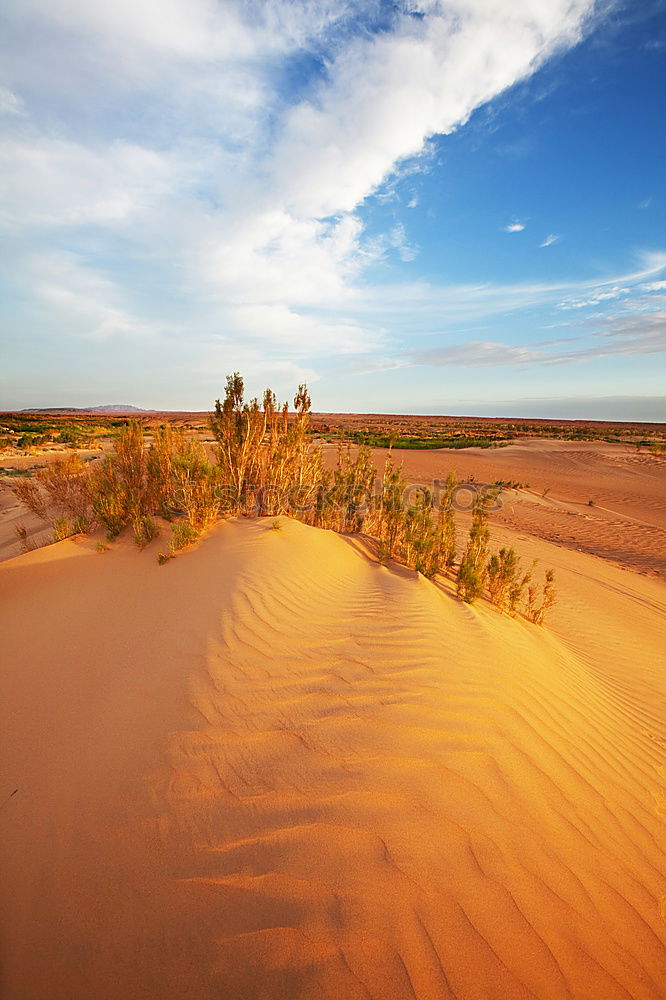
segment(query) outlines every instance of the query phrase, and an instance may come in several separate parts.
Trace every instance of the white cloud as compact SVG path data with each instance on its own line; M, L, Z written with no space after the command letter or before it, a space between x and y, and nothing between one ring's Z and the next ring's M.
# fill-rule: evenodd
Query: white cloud
M540 248L545 248L550 246L554 244L559 241L560 237L556 234L549 234L540 245Z
M617 299L630 293L631 289L625 286L615 285L611 287L602 287L595 291L591 294L581 298L566 299L559 304L560 308L565 310L576 309L597 305L602 302L613 300Z
M375 0L144 0L59 0L23 0L11 7L2 45L7 86L0 94L0 104L11 112L25 104L25 116L12 115L0 166L7 193L4 225L19 249L15 266L26 291L72 321L71 329L96 338L174 331L195 338L198 326L293 355L361 352L384 345L388 336L376 312L392 295L364 284L367 267L393 254L410 261L417 253L399 221L371 238L364 230L359 211L365 199L397 174L425 161L431 135L454 131L482 104L530 74L558 49L577 42L594 0L427 0L386 6ZM428 293L449 302L449 309L494 308L496 291L472 289ZM190 316L164 321L166 295L188 302ZM500 298L539 299L540 291L500 292ZM287 72L291 59L308 64L300 75ZM31 38L30 59L19 40ZM515 221L507 231L520 232L525 224Z
M115 226L119 223L135 220L166 199L176 189L182 190L196 171L195 167L173 157L131 143L116 141L100 148L87 147L78 142L31 134L6 141L0 150L0 175L5 179L6 207L0 216L0 223L19 225L68 226L90 224Z
M514 233L523 231L526 225L521 222L513 222L508 224L504 227L504 231L508 233Z
M298 214L319 216L352 210L387 178L398 163L421 152L428 135L446 133L467 120L474 109L529 73L557 48L579 39L582 19L593 8L589 0L555 0L548 2L517 0L511 5L470 0L429 0L412 6L395 19L392 31L353 38L331 62L326 79L310 97L289 110L273 156L272 173L276 188L290 210Z

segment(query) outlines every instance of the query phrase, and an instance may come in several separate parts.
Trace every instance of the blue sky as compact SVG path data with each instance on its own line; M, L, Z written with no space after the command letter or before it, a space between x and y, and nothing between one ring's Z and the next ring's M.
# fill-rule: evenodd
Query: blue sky
M666 0L629 3L582 0L395 0L98 0L11 0L5 6L0 58L2 293L0 408L118 403L169 409L206 409L222 390L226 373L239 368L253 394L269 384L284 398L307 380L317 409L332 410L666 420Z

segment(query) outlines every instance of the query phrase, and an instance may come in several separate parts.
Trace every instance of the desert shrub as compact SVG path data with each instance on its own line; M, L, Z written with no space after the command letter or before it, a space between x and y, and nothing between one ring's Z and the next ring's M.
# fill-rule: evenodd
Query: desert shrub
M200 533L187 521L177 521L173 527L172 537L170 547L172 553L178 551L195 542L200 537Z
M305 385L300 385L294 400L294 416L290 419L287 404L279 408L274 394L268 388L264 394L262 406L257 399L244 403L244 383L239 373L228 376L224 402L217 401L209 426L214 437L219 483L226 491L225 508L235 513L290 514L314 523L321 512L322 459L320 447L314 445L310 438L310 415L311 401Z
M380 489L372 510L366 520L367 531L378 539L378 554L381 561L396 557L405 528L406 518L404 503L404 494L406 483L402 467L394 464L390 455L386 460Z
M338 454L337 465L333 475L333 486L329 496L330 508L330 526L339 532L350 533L359 532L363 526L365 515L373 494L373 490L376 474L369 448L362 446L358 447L356 456L352 459L351 446L348 442L338 444Z
M224 402L217 399L214 412L210 419L210 427L216 442L215 452L222 481L228 487L231 509L236 512L240 511L246 494L248 484L256 485L259 481L261 465L260 458L262 445L267 428L267 412L261 409L256 398L249 403L244 403L244 379L236 372L227 378Z
M90 531L93 516L88 469L75 453L57 459L36 472L35 476L18 483L13 488L16 497L41 519L52 522L55 537L62 534L64 521L68 521L69 534Z
M162 551L158 553L157 561L160 566L165 564L175 557L173 551L165 552Z
M217 519L221 511L222 495L218 488L219 484L218 473L215 467L208 461L204 447L199 441L189 441L174 454L172 468L172 506L185 514L191 527L200 534L207 527Z
M22 552L29 552L35 547L33 541L28 535L28 531L24 523L18 522L15 526L15 530Z
M457 579L457 593L465 602L470 603L482 595L485 581L485 566L489 539L488 518L488 494L479 493L474 504L472 519L467 545L458 570Z
M159 535L159 530L151 515L143 514L134 520L132 525L134 542L139 549L143 549L147 545L155 538Z
M175 453L182 450L184 436L182 431L173 428L169 425L164 425L155 429L152 442L146 459L147 467L148 490L150 495L151 505L162 516L169 520L173 513L172 505L173 497L173 462Z
M527 591L525 606L525 616L531 621L539 625L543 624L546 615L556 602L557 595L554 584L555 573L553 569L547 569L545 573L545 578L540 592L537 584L530 582Z
M455 472L450 472L447 477L444 492L440 502L440 509L438 517L438 527L441 568L446 571L452 569L455 563L457 550L455 513L453 505L453 498L458 483Z
M48 520L48 507L47 498L45 493L33 478L23 480L12 486L12 490L17 499L21 502L33 513L41 519Z
M53 523L53 542L58 542L71 536L74 532L68 518L62 516L60 517L56 517Z
M442 553L441 540L438 524L433 518L433 500L429 490L419 490L415 503L406 512L402 545L402 552L405 563L429 578L440 570Z
M499 552L492 555L487 565L486 574L488 592L491 602L501 610L513 616L516 612L525 587L529 582L532 575L528 572L522 575L519 560L513 548L501 548Z
M91 503L88 485L88 469L77 454L70 454L52 462L44 469L37 472L37 479L48 495L50 505L76 519L90 519L91 511Z
M109 538L116 538L126 525L134 525L153 512L148 479L148 468L141 427L136 421L131 421L119 429L112 454L93 466L89 476L89 489L93 512L101 524L106 528Z
M97 519L106 529L108 538L112 539L117 537L130 519L125 492L121 483L113 456L107 456L92 470L90 478L91 501L94 514Z
M282 531L282 525L279 518L274 518L271 523L271 530L276 531Z

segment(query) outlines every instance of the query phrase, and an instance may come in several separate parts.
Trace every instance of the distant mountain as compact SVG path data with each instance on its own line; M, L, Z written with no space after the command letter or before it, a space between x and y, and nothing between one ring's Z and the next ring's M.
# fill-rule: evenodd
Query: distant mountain
M89 413L112 414L141 413L146 413L150 411L127 404L107 404L105 405L89 407L60 407L38 408L26 408L19 412L34 413Z
M144 409L130 405L116 404L109 404L90 408L93 412L108 413L128 413L150 412Z

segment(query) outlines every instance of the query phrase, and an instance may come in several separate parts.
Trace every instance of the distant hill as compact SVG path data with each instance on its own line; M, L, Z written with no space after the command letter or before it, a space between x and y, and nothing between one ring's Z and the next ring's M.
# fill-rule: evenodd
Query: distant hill
M108 404L106 405L87 407L61 407L39 408L26 408L19 412L56 414L71 413L90 413L113 414L140 413L146 413L151 411L140 408L127 404Z

